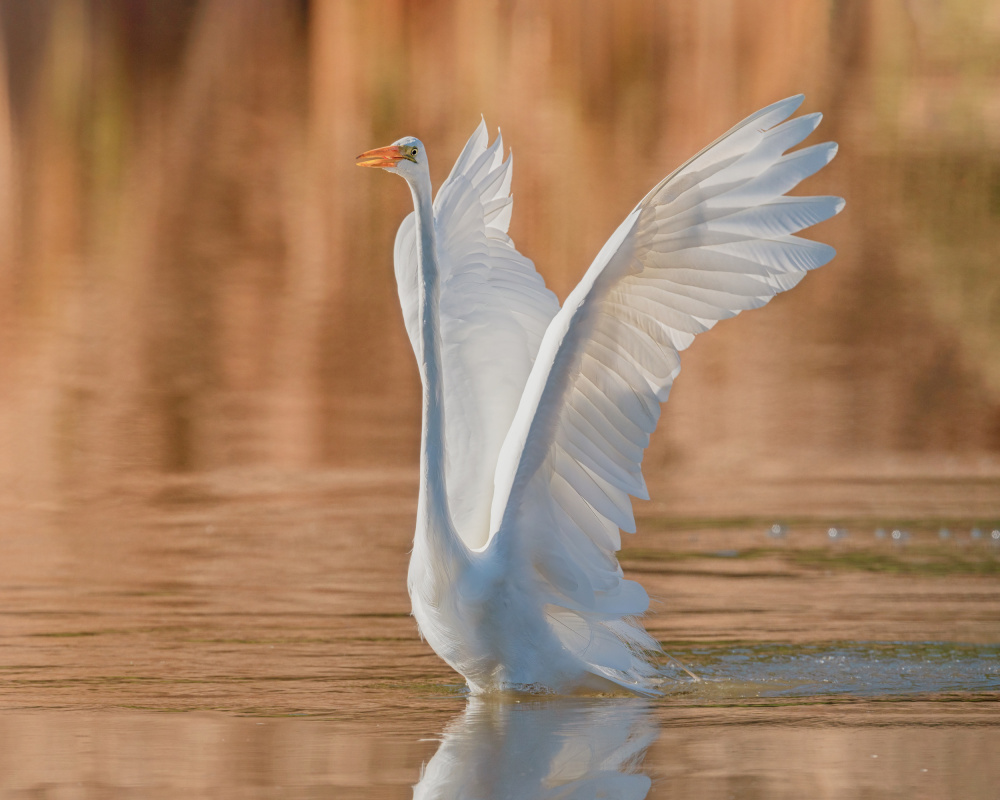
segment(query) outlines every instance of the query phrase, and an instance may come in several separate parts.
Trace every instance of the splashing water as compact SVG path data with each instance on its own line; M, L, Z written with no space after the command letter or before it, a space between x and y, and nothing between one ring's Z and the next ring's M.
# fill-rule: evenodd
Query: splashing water
M684 685L680 692L698 699L729 698L796 698L845 696L890 697L955 693L995 692L1000 689L1000 646L928 642L900 643L861 642L843 642L820 645L783 646L774 644L718 645L691 648L680 657L702 678L701 683Z

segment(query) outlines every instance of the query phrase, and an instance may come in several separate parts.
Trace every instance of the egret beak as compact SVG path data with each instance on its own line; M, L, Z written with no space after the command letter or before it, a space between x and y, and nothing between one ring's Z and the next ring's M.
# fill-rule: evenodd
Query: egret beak
M406 158L397 145L388 146L367 151L363 153L356 158L356 165L358 166L379 168L394 167L402 160Z

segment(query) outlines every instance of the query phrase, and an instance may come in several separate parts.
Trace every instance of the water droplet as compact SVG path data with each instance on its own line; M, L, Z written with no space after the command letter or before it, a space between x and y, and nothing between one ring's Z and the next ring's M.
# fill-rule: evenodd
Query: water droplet
M970 537L974 540L979 540L982 536L982 531L978 528L973 528L970 532Z
M875 532L875 537L878 539L884 539L886 536L886 532L884 528L877 528Z
M787 533L787 528L785 525L778 523L773 523L767 534L769 538L784 538Z
M939 539L944 540L950 539L951 533L948 528L941 528L939 531Z

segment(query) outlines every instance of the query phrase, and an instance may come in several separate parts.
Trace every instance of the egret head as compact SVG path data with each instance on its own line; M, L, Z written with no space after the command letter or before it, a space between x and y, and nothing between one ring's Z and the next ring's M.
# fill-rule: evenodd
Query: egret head
M404 137L388 146L367 151L357 157L356 164L360 166L380 168L401 175L405 178L416 176L421 171L426 173L427 167L424 146L416 137Z

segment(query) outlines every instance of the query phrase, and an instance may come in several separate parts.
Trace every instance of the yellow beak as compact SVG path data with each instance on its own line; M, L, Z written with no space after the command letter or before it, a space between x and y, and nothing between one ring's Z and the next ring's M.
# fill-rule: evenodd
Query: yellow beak
M363 153L356 158L356 165L358 166L379 168L394 167L402 160L407 158L396 145L384 147L367 151Z

